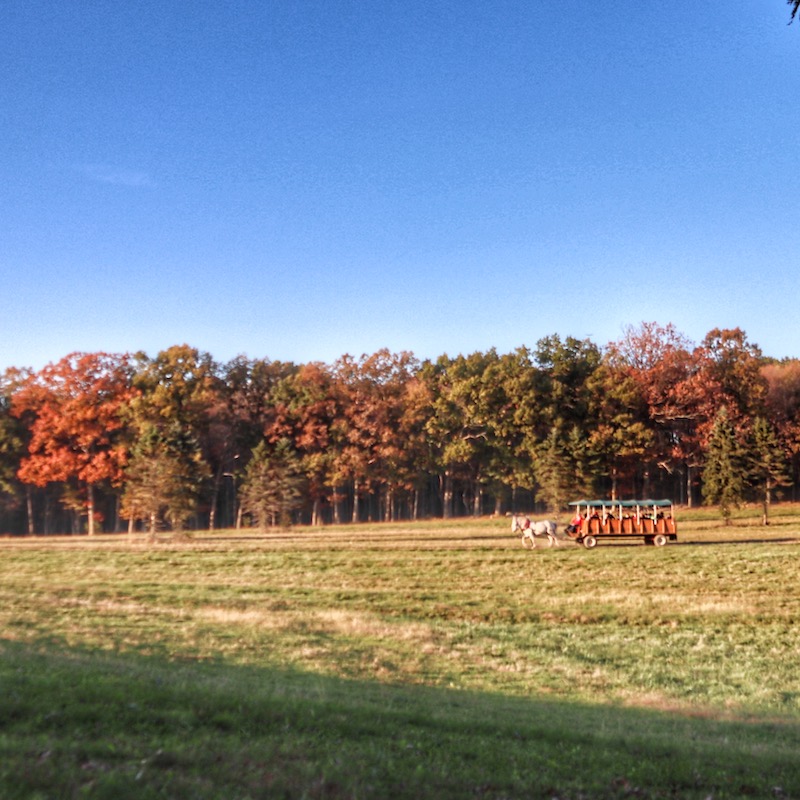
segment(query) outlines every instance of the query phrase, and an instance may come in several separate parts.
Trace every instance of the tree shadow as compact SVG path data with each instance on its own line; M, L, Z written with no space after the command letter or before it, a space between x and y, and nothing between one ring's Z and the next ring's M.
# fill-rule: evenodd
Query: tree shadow
M3 687L0 792L4 797L65 796L182 797L459 798L733 796L791 797L800 795L800 724L794 700L789 706L792 716L772 719L704 709L638 708L567 701L534 695L524 698L439 687L399 685L321 675L277 666L259 667L187 659L178 661L167 654L120 653L70 647L52 639L24 643L0 640L0 683Z

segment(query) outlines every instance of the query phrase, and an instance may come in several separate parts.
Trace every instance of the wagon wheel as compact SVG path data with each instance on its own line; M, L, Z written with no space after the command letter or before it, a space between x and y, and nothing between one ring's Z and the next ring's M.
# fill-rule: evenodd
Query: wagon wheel
M527 549L532 549L535 547L535 543L532 537L524 535L521 538L521 545Z
M653 537L653 544L658 547L661 547L667 544L667 537L663 534L658 534Z
M586 549L592 549L596 546L597 542L596 537L592 535L588 535L583 538L583 544Z

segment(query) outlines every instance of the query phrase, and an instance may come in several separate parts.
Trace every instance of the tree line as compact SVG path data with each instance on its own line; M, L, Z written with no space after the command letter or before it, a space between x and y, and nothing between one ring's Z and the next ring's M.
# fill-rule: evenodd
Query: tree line
M356 358L346 355L334 362L298 364L240 356L223 365L189 345L172 346L153 357L142 354L74 353L37 371L11 367L0 376L0 533L86 532L335 523L562 509L571 500L587 497L669 497L682 504L718 503L725 519L745 499L763 503L765 522L773 497L795 497L800 461L800 359L766 359L741 329L714 329L696 345L671 326L645 322L602 348L590 341L552 335L509 353L483 352L419 361L412 353L383 350Z

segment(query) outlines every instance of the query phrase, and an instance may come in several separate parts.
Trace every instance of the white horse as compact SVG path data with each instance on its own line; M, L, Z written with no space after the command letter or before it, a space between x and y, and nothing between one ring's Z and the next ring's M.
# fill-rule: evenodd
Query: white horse
M529 517L522 515L512 515L511 528L512 533L521 532L521 543L527 548L536 548L534 536L545 537L548 539L548 547L558 546L558 541L556 536L557 522L550 520L536 521L532 522Z

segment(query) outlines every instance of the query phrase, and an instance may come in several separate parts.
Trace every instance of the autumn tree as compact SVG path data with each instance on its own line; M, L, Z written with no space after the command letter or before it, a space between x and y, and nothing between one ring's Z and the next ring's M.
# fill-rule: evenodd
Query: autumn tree
M393 354L383 349L357 359L345 355L334 363L332 370L334 391L339 412L332 428L335 452L333 470L336 483L348 482L352 488L353 505L352 521L359 521L361 501L371 492L378 491L384 518L391 519L395 512L395 503L398 493L410 489L408 470L409 455L399 434L404 417L406 386L417 369L417 362L410 353Z
M748 421L763 413L767 387L762 371L763 356L759 347L749 341L745 332L739 328L727 329L716 328L708 333L700 346L698 361L702 372L706 373L708 385L713 386L713 398L704 398L709 408L708 416L712 419L721 405L725 405L735 427L747 426Z
M311 362L282 377L274 386L270 395L272 406L271 419L264 429L264 435L272 445L283 439L289 439L298 455L305 480L305 489L311 504L311 521L313 525L321 525L323 505L329 501L334 501L335 522L341 521L334 468L337 452L332 433L333 426L340 413L333 387L333 378L330 368L321 363Z
M372 431L369 446L373 454L372 472L377 483L384 520L391 521L397 518L399 508L413 490L415 481L414 469L419 463L421 438L423 434L421 419L414 412L413 399L417 394L419 362L407 351L394 354L384 349L366 358L361 367L362 374L372 387L372 409L366 419ZM353 421L360 426L361 422L357 416Z
M128 457L122 435L124 425L121 413L134 394L131 384L131 365L129 357L102 353L89 354L74 353L34 374L13 395L11 410L17 417L30 417L30 439L27 456L22 460L18 473L23 482L39 486L55 482L77 482L88 517L88 534L95 533L95 488L103 482L118 484Z
M271 361L267 359L250 359L240 355L222 367L220 384L210 407L207 450L209 463L212 469L212 513L216 507L223 478L230 478L233 497L231 505L231 523L238 526L239 518L236 507L236 483L254 448L266 437L272 441L288 434L286 427L280 422L282 402L276 395L288 381L297 374L299 368L290 362ZM213 515L208 522L213 527Z
M765 400L766 416L774 425L778 436L785 449L792 470L791 477L796 481L800 472L800 359L794 358L762 365L761 371L767 386L767 392Z
M671 324L663 327L654 322L643 322L638 327L628 326L620 340L609 344L606 353L606 360L613 370L634 381L647 409L648 427L654 438L651 447L652 460L643 464L643 494L650 494L650 467L659 468L671 474L681 471L684 475L687 504L692 505L692 486L695 473L703 463L702 452L697 436L697 416L692 402L693 394L689 389L697 368L694 356L694 345Z
M742 329L714 329L708 333L700 345L694 347L671 326L661 327L653 323L645 323L638 329L629 329L624 339L608 348L612 365L625 364L630 368L630 374L639 384L659 436L657 447L663 454L658 463L668 471L680 469L686 473L686 500L691 506L693 477L704 463L711 433L720 408L725 406L728 420L742 439L753 418L763 412L767 386L761 374L762 355L758 347L750 343Z
M212 473L210 465L212 420L219 405L220 381L216 365L210 356L186 345L169 347L152 359L140 354L133 383L138 392L129 405L127 420L133 432L132 450L136 452L135 475L139 470L139 460L175 461L168 471L176 482L182 481L182 488L174 487L170 494L172 501L165 514L174 526L181 527L197 509L203 488ZM145 475L149 469L141 467ZM209 507L214 503L210 496Z
M411 495L410 517L415 520L427 511L428 487L430 476L436 473L436 461L435 450L426 431L426 425L431 405L430 386L423 380L419 367L405 386L402 414L396 435L403 444L404 456L404 473L407 487Z

